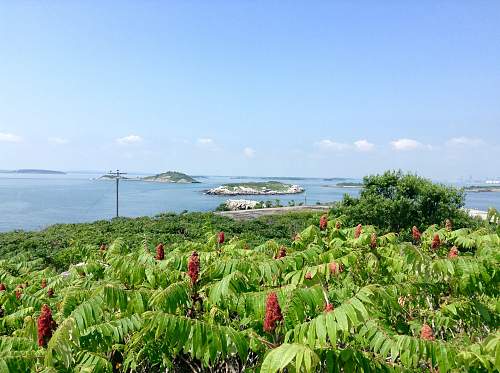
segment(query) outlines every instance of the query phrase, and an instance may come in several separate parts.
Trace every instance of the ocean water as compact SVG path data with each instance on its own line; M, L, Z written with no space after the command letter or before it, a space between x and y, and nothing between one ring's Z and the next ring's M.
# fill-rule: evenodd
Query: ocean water
M38 230L57 223L70 223L87 222L104 219L112 219L115 215L115 181L92 180L100 174L74 174L62 175L34 175L0 174L0 232L19 229L28 230ZM358 189L332 187L337 181L307 178L301 179L273 178L284 182L301 185L306 189L305 193L297 195L232 197L205 195L202 191L228 182L263 181L258 178L244 178L209 176L196 178L202 183L196 184L168 184L121 180L120 185L120 216L134 217L147 215L152 216L163 212L200 211L212 211L220 204L229 198L244 198L262 200L279 200L285 206L292 200L309 204L322 203L341 200L345 193L355 196L359 193ZM482 210L494 207L500 210L500 193L467 193L466 207Z

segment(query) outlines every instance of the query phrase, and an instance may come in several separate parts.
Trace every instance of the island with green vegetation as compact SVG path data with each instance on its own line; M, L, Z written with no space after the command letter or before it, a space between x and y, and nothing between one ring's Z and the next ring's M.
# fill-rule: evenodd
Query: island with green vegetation
M131 177L124 176L122 175L118 177L120 180L135 181L155 182L162 183L177 183L181 184L196 183L200 183L192 177L183 173L174 171L170 171L150 176L142 177L135 176ZM106 174L94 179L97 180L116 180L118 176L111 174Z
M94 179L95 180L115 180L118 178L121 180L137 180L137 178L130 178L122 175L118 176L111 174L106 174L104 175L103 175Z
M206 194L213 195L228 195L232 196L241 195L274 195L295 194L304 192L304 188L298 185L293 185L275 181L269 181L267 182L258 182L236 183L229 183L206 191Z
M174 171L170 171L158 174L141 178L142 181L150 182L171 183L180 183L184 184L191 183L199 183L199 181L188 175L180 172Z
M359 182L341 182L336 184L336 187L349 188L361 188L363 185L363 183Z
M464 188L467 192L500 192L500 185L483 185L479 186L468 186Z

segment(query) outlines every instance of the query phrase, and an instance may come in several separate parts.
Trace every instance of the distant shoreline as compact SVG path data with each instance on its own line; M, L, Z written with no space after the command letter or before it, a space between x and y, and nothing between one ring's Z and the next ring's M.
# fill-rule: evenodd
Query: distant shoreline
M4 173L4 174L8 173L17 174L34 174L53 175L51 174L60 175L65 175L68 173L61 171L54 170L34 169L20 169L16 170L1 170L0 173Z

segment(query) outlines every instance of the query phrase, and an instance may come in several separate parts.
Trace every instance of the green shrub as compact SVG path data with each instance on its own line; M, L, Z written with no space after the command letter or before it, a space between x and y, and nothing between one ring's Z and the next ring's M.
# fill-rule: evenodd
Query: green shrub
M410 174L404 174L400 171L388 171L381 175L366 176L363 180L363 187L359 199L346 194L340 203L335 204L331 213L335 216L345 215L346 224L353 225L360 223L374 225L383 231L399 231L411 229L414 225L421 229L432 224L443 224L446 219L451 219L456 227L477 226L476 221L468 216L463 209L465 196L464 190L435 183L425 178Z

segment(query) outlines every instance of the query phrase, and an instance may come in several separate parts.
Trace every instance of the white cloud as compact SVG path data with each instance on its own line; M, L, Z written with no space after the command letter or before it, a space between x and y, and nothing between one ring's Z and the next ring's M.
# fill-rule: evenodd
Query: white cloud
M328 139L324 139L315 144L322 150L341 151L351 148L349 144L336 142Z
M18 143L22 141L22 139L20 136L10 133L4 133L0 132L0 142L5 142Z
M214 144L214 140L210 138L199 138L197 141L198 144L203 146L207 146L212 145Z
M403 138L397 140L391 141L391 145L394 150L401 151L413 150L425 147L430 148L429 144L426 146L418 141L411 139Z
M465 137L461 136L463 137L457 137L449 139L446 143L447 146L454 147L463 147L467 146L474 147L479 146L484 144L484 140L477 138L471 138Z
M249 147L245 147L243 151L244 156L248 158L252 158L254 157L256 152L253 148Z
M143 138L137 135L130 135L116 139L116 142L121 145L128 145L141 143L143 140Z
M337 142L329 139L323 139L315 144L320 150L325 151L334 151L355 150L365 152L371 151L374 149L375 145L367 140L363 139L353 142L352 144L348 143Z
M69 140L64 138L56 137L49 137L48 139L49 143L59 145L63 145L69 143Z
M359 151L367 152L373 150L375 145L374 144L369 142L366 139L362 139L354 142L354 145L358 151Z
M214 140L210 138L198 138L196 142L196 145L200 148L211 151L215 151L219 150L219 148Z

